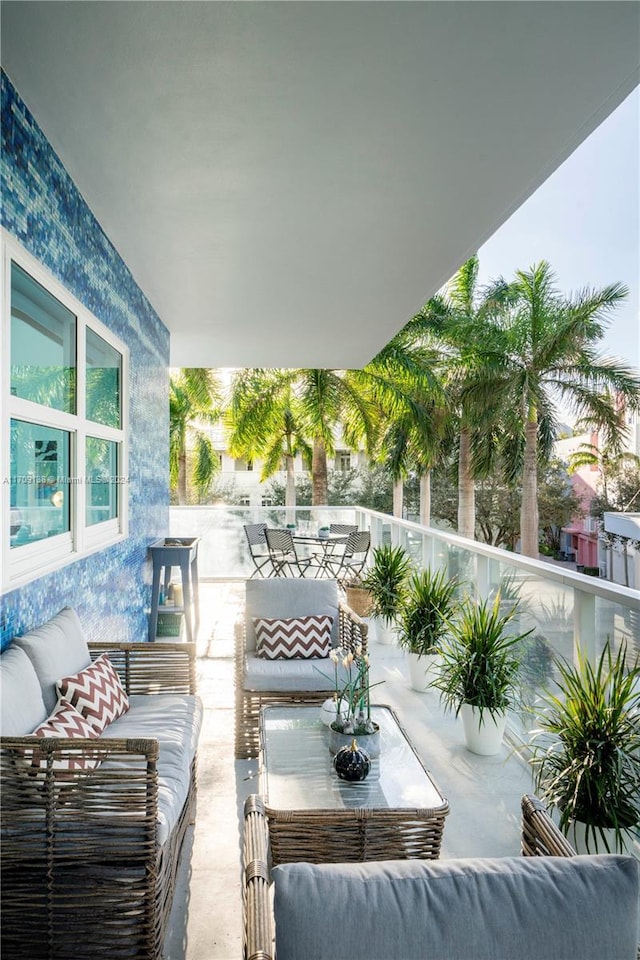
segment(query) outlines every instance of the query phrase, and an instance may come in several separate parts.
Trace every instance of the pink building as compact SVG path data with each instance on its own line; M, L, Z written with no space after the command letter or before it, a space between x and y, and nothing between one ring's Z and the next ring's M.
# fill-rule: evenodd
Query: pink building
M569 526L562 528L562 550L578 564L587 567L598 567L598 551L599 525L597 519L590 516L591 503L596 494L600 478L600 471L597 463L578 468L571 478L574 491L579 498L584 512L583 516L574 517ZM597 447L599 437L595 432L589 435L585 434L559 441L556 446L556 454L567 462L569 456L587 444Z

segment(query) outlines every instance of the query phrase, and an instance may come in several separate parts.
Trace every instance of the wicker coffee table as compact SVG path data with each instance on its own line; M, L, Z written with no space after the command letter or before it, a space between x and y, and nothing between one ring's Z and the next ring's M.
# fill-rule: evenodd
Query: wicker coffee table
M372 707L372 716L381 728L381 755L372 761L372 769L365 782L349 783L340 780L334 772L326 727L320 722L318 706L267 706L261 712L262 788L269 825L273 863L299 861L324 862L422 858L436 859L439 855L445 819L450 807L420 760L393 711L385 706Z

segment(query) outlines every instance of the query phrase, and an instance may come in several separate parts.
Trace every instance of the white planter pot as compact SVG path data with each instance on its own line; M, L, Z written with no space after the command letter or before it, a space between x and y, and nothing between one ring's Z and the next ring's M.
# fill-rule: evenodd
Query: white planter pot
M464 702L460 710L464 729L466 745L471 752L485 756L494 755L500 752L506 725L506 713L491 714L488 710L482 710L482 724L480 724L480 710Z
M375 618L377 639L379 643L390 645L394 643L396 639L396 628L394 622L382 619L383 618Z
M440 658L439 654L426 654L421 656L417 654L409 652L407 655L411 688L419 692L426 692L431 689L431 683L438 673L440 664Z
M630 849L624 832L621 837L622 850L616 838L616 831L612 828L597 828L589 827L581 821L572 821L569 826L567 837L568 842L572 845L578 854L589 854L626 853Z

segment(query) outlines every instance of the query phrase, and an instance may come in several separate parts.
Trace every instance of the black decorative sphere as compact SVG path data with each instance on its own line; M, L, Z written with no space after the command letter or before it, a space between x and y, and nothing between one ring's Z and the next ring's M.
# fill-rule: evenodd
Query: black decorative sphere
M340 749L334 757L334 767L339 778L347 781L354 782L365 780L369 773L371 768L371 761L368 753L364 750L358 747L355 739L353 739L351 745L345 746Z

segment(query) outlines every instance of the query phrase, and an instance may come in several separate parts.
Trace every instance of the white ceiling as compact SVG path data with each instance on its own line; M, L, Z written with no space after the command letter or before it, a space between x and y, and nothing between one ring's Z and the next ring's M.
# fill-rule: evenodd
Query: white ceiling
M640 5L634 2L171 2L2 2L2 64L104 228L172 334L172 365L353 367L363 365L619 103L638 83Z

